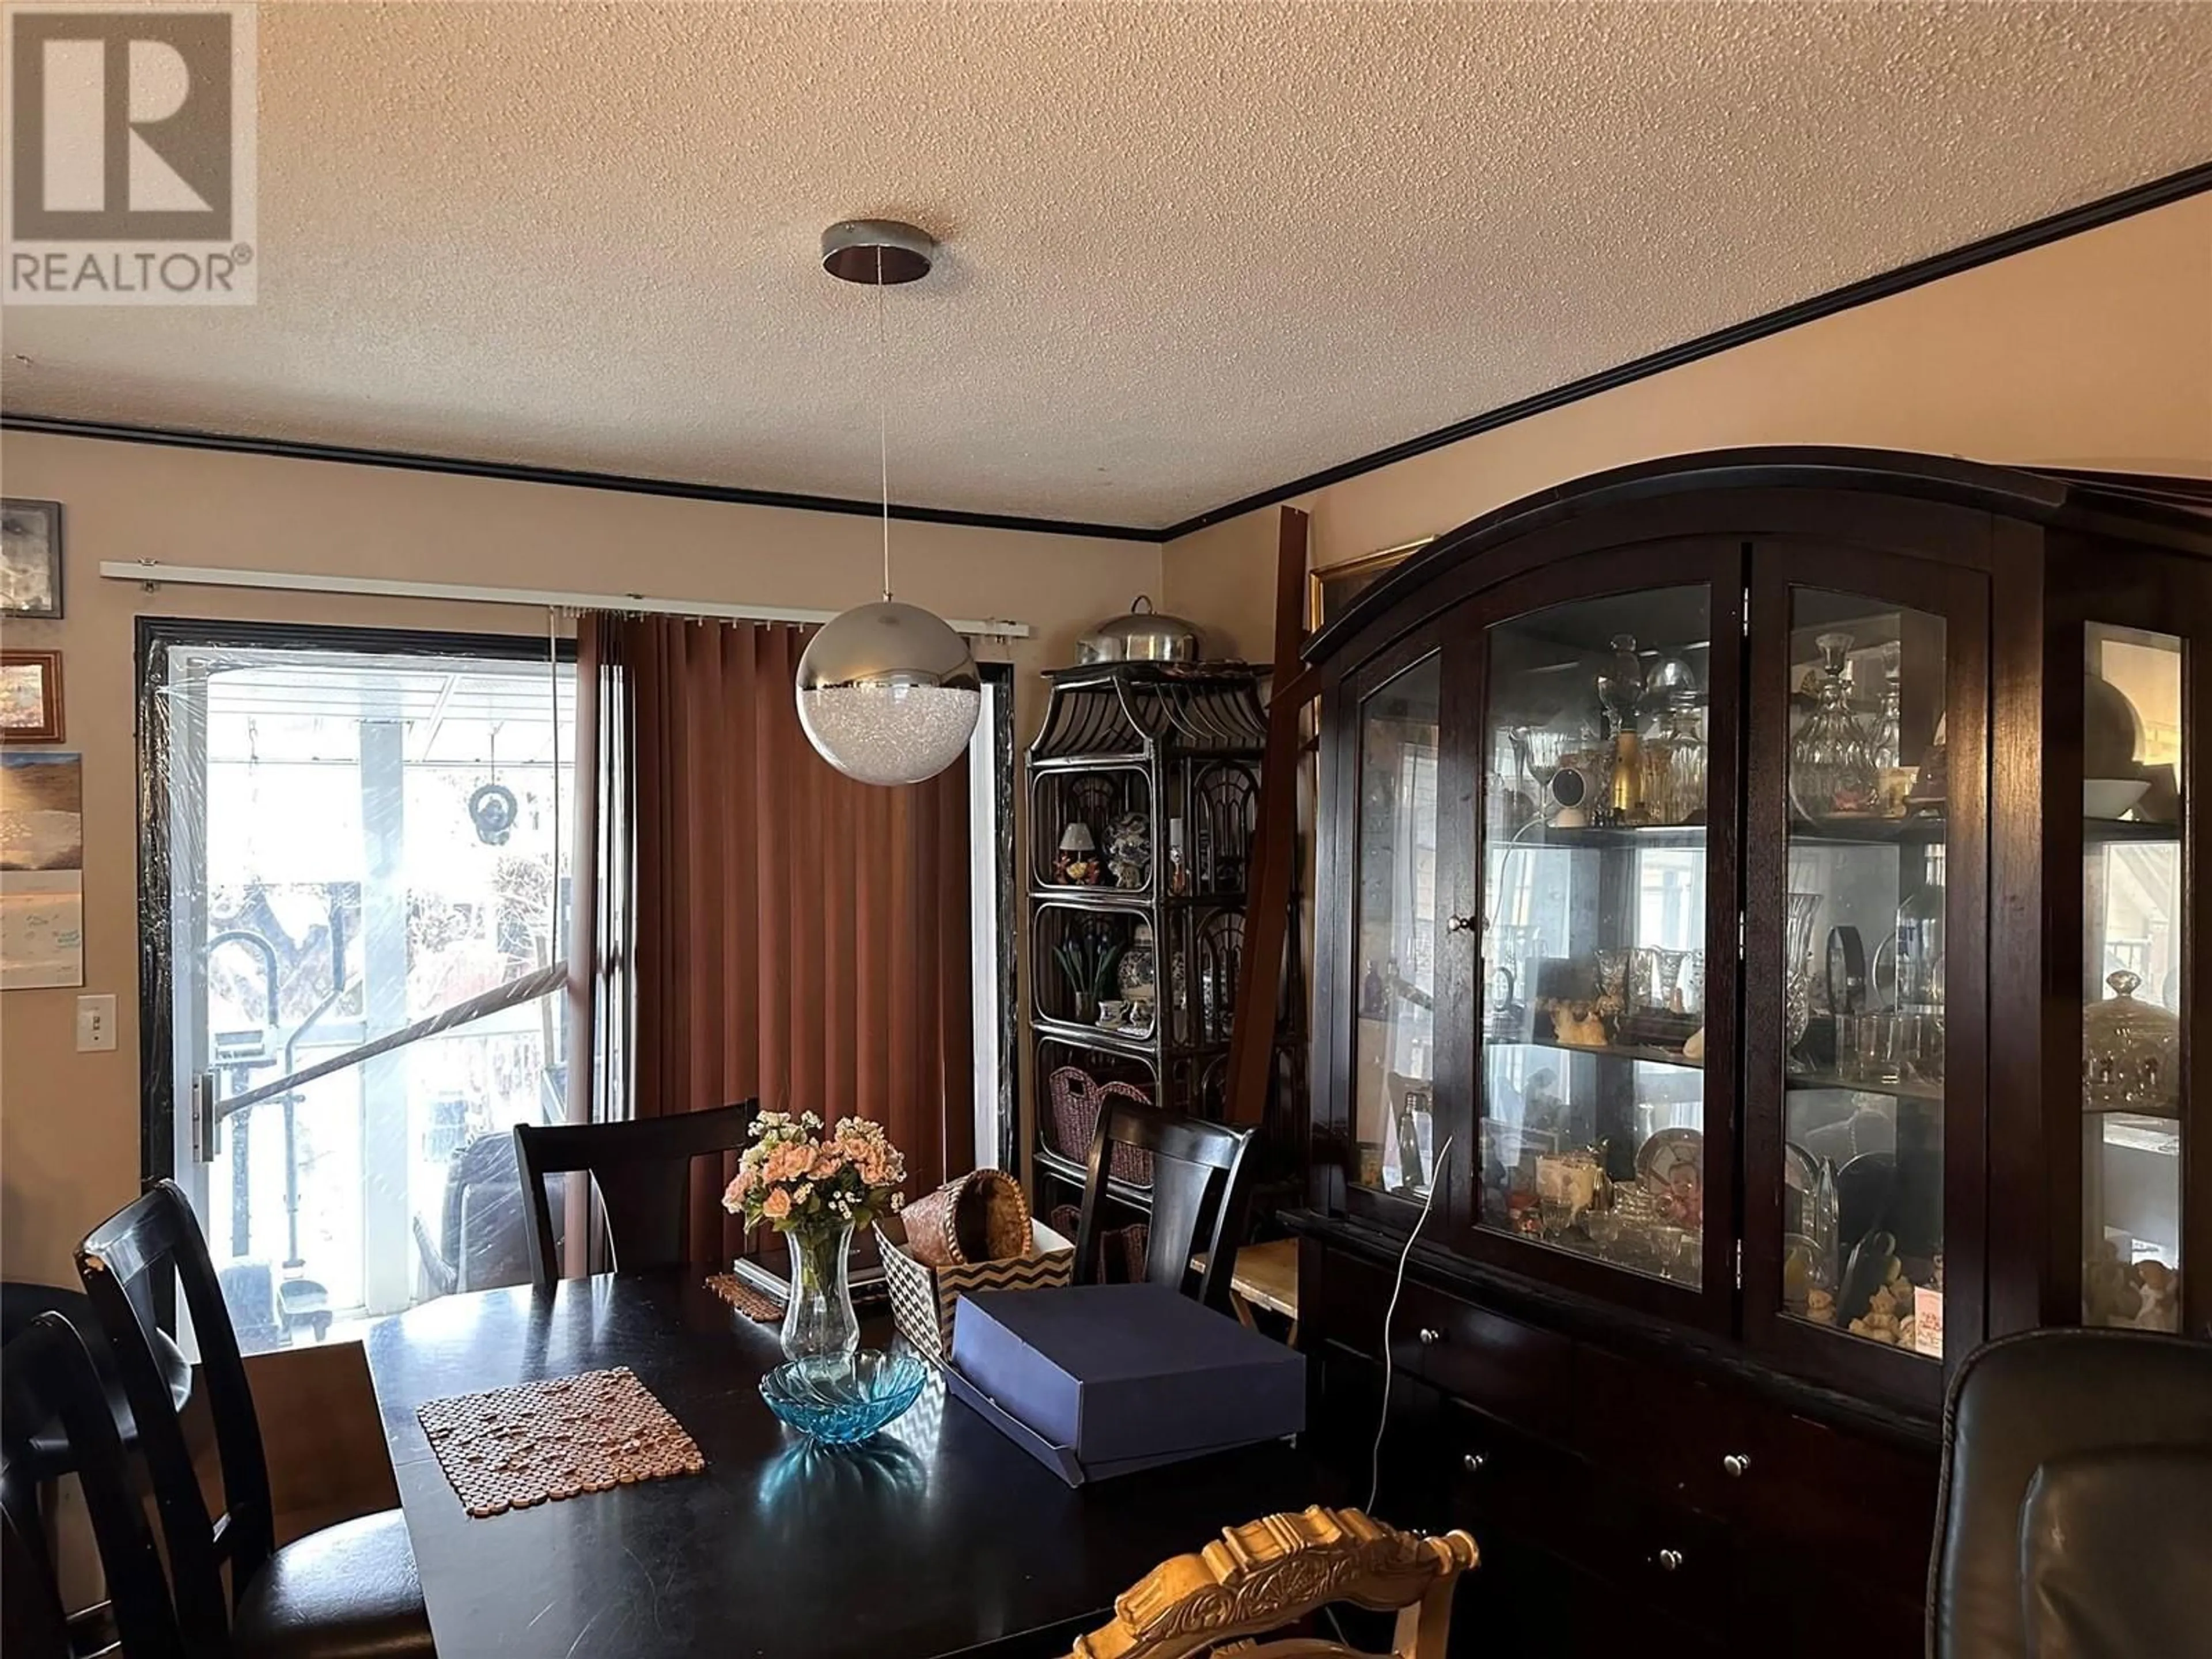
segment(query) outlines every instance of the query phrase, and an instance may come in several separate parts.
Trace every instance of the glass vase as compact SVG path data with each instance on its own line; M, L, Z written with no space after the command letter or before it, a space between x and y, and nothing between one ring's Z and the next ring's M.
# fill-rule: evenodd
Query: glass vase
M1786 895L1787 910L1785 944L1785 1048L1793 1052L1809 1030L1812 1008L1811 995L1814 975L1813 952L1815 920L1824 899L1819 893L1791 892Z
M1846 671L1852 639L1847 633L1822 633L1814 641L1823 658L1814 687L1815 706L1791 739L1789 771L1790 793L1799 816L1810 820L1866 814L1875 804L1877 782L1865 732L1850 706L1851 685Z
M790 1288L781 1337L787 1358L805 1364L810 1376L828 1376L850 1370L859 1344L859 1325L849 1291L848 1259L854 1229L848 1224L837 1228L787 1231L790 1255Z

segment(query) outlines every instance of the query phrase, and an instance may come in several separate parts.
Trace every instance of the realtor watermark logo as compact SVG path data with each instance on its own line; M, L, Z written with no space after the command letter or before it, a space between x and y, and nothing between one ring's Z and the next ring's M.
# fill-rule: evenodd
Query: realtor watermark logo
M257 297L255 10L252 5L40 6L5 6L8 100L4 280L0 296L8 305L243 305Z

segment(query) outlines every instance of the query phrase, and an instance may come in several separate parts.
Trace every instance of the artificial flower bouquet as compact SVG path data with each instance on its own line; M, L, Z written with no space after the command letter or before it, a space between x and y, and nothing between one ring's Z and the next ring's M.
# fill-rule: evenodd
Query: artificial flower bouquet
M750 1124L751 1144L742 1152L737 1174L722 1197L725 1209L743 1216L748 1226L769 1225L783 1233L838 1232L849 1225L864 1229L901 1208L906 1170L902 1157L878 1123L860 1117L845 1117L825 1133L823 1119L814 1113L763 1112Z

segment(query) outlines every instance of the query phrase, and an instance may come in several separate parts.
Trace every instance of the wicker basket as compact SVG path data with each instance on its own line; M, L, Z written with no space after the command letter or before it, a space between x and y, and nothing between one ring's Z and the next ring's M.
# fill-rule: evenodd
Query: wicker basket
M1116 1080L1102 1085L1080 1067L1063 1065L1048 1075L1048 1090L1051 1109L1050 1140L1054 1151L1079 1164L1086 1164L1106 1098L1116 1096L1151 1106L1151 1097L1135 1085ZM1117 1143L1109 1148L1109 1168L1111 1176L1132 1186L1148 1187L1152 1183L1152 1156L1141 1149Z
M1095 1249L1102 1261L1101 1282L1138 1282L1146 1277L1149 1237L1149 1224L1139 1221L1119 1228L1102 1229ZM1080 1209L1073 1204L1056 1206L1050 1216L1054 1227L1073 1240L1079 1231Z
M1032 1220L1030 1254L1009 1259L933 1268L908 1254L903 1218L895 1214L874 1224L896 1328L923 1357L942 1365L951 1352L957 1304L962 1294L978 1291L1024 1290L1064 1286L1071 1281L1074 1259L1073 1243L1053 1230Z

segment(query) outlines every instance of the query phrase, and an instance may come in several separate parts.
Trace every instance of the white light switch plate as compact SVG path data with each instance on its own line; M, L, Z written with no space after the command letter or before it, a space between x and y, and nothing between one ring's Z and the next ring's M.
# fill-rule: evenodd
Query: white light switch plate
M116 1045L117 998L112 994L81 995L76 1001L76 1049L80 1052L114 1051Z

